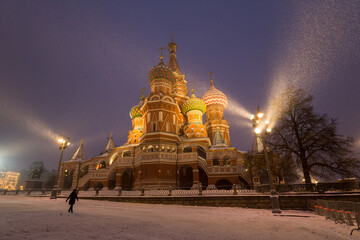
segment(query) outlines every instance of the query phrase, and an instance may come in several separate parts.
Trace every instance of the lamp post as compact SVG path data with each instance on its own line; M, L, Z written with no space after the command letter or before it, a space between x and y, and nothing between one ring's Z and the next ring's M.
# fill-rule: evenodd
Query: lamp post
M263 148L267 169L268 174L270 189L270 197L272 208L272 213L281 213L281 210L280 210L278 197L275 190L274 186L273 181L267 149L266 140L267 135L271 132L271 128L269 127L269 123L270 122L266 121L262 124L262 119L264 115L265 114L260 111L260 107L258 106L256 115L252 115L250 118L253 122L253 126L255 135L261 142L263 146Z
M50 198L51 199L56 199L57 197L58 188L57 183L58 181L61 164L64 150L70 145L70 138L65 136L60 136L58 139L58 141L60 144L59 150L61 151L60 158L59 162L57 176L56 174L55 184L53 187L52 192Z

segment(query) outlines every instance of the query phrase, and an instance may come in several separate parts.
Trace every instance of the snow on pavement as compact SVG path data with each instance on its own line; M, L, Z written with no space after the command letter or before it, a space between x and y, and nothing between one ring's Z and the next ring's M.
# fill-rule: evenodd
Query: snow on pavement
M68 205L62 197L52 201L48 198L12 196L0 196L0 239L8 240L25 239L106 239L139 240L202 239L212 240L231 239L257 240L274 239L280 240L285 239L299 240L338 239L360 239L360 232L355 231L353 236L348 235L353 227L335 223L311 212L297 211L283 211L282 215L292 215L290 216L273 216L270 210L237 208L184 206L172 205L157 205L87 200L81 200L74 205L74 213L67 213Z

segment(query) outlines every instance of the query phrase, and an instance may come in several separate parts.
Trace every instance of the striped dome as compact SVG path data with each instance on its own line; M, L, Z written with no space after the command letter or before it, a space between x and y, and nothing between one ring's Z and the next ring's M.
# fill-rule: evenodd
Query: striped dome
M168 80L172 83L174 83L175 80L173 75L170 69L161 61L158 65L154 66L149 73L149 82L152 82L154 79L163 78Z
M214 87L212 83L211 86L207 92L203 95L202 100L205 102L206 106L218 104L223 106L225 110L228 104L228 100L225 94Z
M183 114L186 114L188 111L193 110L199 110L204 114L206 111L206 106L203 100L196 98L195 94L192 94L191 98L184 102L183 106L182 104L182 109L181 109Z
M142 117L141 107L142 107L141 105L137 105L133 107L130 112L130 118L132 119L136 117Z

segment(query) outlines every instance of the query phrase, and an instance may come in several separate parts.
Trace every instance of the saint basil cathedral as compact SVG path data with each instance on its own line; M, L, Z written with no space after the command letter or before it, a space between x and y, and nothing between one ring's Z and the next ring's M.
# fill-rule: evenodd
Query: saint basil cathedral
M74 155L67 161L61 163L58 186L63 189L77 188L81 189L96 188L105 188L112 189L118 187L125 189L154 188L181 188L185 189L198 188L200 183L203 189L230 188L233 184L243 187L248 187L251 183L243 163L247 156L247 152L242 152L231 146L229 124L224 117L224 112L228 104L227 96L215 87L212 79L210 79L209 90L200 98L196 97L192 88L189 94L185 77L181 71L176 58L177 44L172 41L168 46L169 54L169 62L165 65L162 55L159 63L150 70L148 77L151 91L148 96L141 96L140 102L131 108L130 114L131 124L126 143L121 146L115 146L111 133L108 143L101 155L87 159L84 148L83 139Z

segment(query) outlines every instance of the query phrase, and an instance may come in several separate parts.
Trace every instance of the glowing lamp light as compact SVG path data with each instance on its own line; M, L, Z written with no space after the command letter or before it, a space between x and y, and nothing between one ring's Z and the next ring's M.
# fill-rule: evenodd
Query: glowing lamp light
M62 138L58 138L58 142L61 143L63 143L65 140Z
M268 133L272 132L271 131L271 128L267 128L266 131Z
M253 115L252 115L250 116L250 120L252 120L256 117Z
M258 115L257 116L260 118L262 118L264 115L264 113L260 112L256 114Z
M269 123L269 121L265 121L265 124L268 125Z
M260 134L261 133L261 129L258 127L254 129L254 131L256 134Z
M70 142L67 142L67 145L70 145Z

